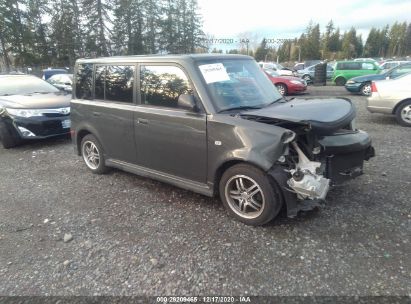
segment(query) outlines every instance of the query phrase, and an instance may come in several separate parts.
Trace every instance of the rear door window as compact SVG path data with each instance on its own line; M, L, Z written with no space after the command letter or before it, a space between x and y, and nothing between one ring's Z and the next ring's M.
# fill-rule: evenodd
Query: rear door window
M95 98L107 101L123 102L128 103L133 103L133 96L134 74L135 68L131 65L106 65L102 66L97 66L95 73Z

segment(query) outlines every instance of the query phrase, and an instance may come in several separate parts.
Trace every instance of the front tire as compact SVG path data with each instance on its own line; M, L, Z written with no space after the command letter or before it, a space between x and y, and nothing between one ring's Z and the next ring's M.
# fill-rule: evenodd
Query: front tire
M266 224L278 215L283 204L283 200L278 186L275 181L271 179L268 175L259 169L249 164L237 164L225 171L220 181L219 187L220 197L228 213L235 218L245 224L254 226Z
M0 123L0 139L4 148L9 149L16 146L21 143L21 138L20 140L19 136L16 131L10 128L4 123Z
M94 135L90 134L84 137L81 142L81 154L85 163L89 170L96 174L102 174L107 173L108 169L105 165L104 151L100 143Z
M282 96L288 95L287 94L288 90L286 85L285 85L281 83L274 85L278 88L277 89Z
M371 94L371 83L368 82L366 83L361 87L360 91L363 96L370 96Z
M340 77L336 79L335 82L337 86L341 86L345 85L346 81L343 77Z
M399 124L403 126L410 127L411 127L411 100L403 103L398 107L395 113L396 119Z

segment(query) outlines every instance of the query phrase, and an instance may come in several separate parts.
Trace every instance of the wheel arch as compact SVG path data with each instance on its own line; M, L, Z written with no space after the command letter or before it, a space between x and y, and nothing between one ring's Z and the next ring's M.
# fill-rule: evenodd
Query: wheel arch
M248 164L253 166L263 171L267 171L255 162L249 160L241 159L227 159L219 165L214 174L214 188L213 190L214 196L218 195L219 191L219 184L222 177L225 171L234 166L240 164Z
M77 153L80 157L81 153L81 142L83 138L89 134L93 134L87 129L83 129L78 132L77 131L76 138L76 143Z
M404 103L409 102L411 101L411 98L407 98L403 100L402 100L396 104L394 108L393 109L392 114L396 114L396 112L400 106L402 106Z
M105 151L104 146L99 136L98 137L98 133L93 127L86 125L85 125L78 127L75 133L75 147L77 152L80 157L81 153L81 142L83 138L89 134L91 134L94 136L95 136L102 146L104 151Z
M347 81L347 80L343 75L339 75L334 78L334 83L338 84L337 83L340 78L341 79L344 81L345 84Z

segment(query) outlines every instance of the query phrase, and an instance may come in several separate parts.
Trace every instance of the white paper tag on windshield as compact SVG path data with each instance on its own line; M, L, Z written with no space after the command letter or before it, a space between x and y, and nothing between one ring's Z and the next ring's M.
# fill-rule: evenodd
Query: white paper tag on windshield
M223 64L221 63L216 63L214 64L200 65L199 67L202 74L207 84L217 82L230 80L230 78L225 69Z

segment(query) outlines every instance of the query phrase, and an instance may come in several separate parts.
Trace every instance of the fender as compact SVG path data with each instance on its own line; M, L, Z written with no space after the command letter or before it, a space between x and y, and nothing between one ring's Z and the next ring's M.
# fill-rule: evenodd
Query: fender
M252 164L267 172L284 152L288 144L283 144L283 139L289 135L291 131L283 128L267 124L260 123L225 114L216 114L207 116L208 165L208 181L214 183L218 169L225 163L233 160L247 162Z

